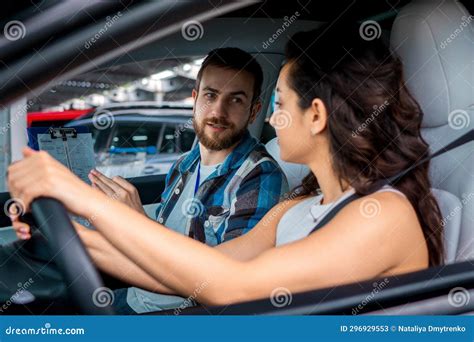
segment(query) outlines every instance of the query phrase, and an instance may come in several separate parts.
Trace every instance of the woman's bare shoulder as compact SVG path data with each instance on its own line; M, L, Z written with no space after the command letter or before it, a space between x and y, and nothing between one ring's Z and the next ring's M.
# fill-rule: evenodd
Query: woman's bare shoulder
M427 247L422 228L418 219L415 209L407 198L401 194L391 191L382 191L365 196L354 201L345 207L334 219L331 223L335 236L340 235L342 230L354 241L358 241L380 258L387 265L387 269L391 269L409 264L424 265L427 260Z

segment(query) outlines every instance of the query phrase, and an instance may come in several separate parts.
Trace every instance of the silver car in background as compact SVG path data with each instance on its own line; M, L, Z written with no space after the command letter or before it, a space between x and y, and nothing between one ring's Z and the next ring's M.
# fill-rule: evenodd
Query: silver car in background
M108 176L120 176L127 178L149 175L166 174L180 155L192 148L195 138L195 134L192 123L192 106L181 103L165 102L161 103L151 102L133 102L115 104L98 108L93 112L68 123L65 127L87 127L92 134L97 169Z

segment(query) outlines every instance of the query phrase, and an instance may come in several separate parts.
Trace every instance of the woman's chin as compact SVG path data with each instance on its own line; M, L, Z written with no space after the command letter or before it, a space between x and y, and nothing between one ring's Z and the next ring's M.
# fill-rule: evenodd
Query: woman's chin
M291 155L285 154L281 149L279 154L280 160L281 160L288 163L299 164L305 164L301 159L297 158L295 158L295 155Z

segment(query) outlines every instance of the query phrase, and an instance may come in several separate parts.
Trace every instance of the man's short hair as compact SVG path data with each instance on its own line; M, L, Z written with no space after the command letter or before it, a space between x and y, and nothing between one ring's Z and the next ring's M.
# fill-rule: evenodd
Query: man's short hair
M230 47L225 48L213 49L205 58L198 73L196 81L196 89L198 92L202 75L206 67L212 66L241 71L245 71L253 75L254 81L252 103L257 102L261 93L261 89L263 81L263 73L260 64L248 53L238 48Z

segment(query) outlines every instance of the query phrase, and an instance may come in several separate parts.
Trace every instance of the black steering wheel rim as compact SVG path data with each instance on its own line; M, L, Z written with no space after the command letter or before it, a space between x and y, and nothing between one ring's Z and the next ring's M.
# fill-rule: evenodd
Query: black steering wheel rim
M77 307L83 314L100 315L104 315L113 314L114 312L111 306L113 302L113 294L110 289L104 287L103 282L87 250L78 235L65 208L62 203L54 199L48 198L37 198L31 205L32 214L36 222L38 228L46 238L53 260L61 273L66 284L67 289Z

